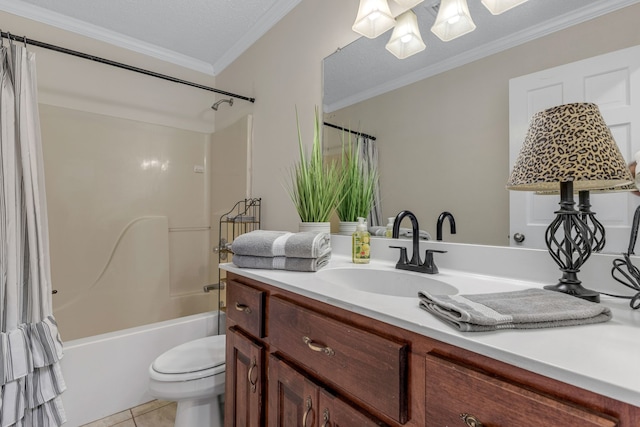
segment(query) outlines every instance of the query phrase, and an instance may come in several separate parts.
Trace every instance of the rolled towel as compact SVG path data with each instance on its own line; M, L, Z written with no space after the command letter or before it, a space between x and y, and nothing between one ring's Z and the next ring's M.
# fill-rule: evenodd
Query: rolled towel
M302 258L280 257L261 257L242 255L234 255L232 260L235 265L241 268L272 269L305 272L314 272L322 268L328 264L331 256L330 250L323 255L317 258Z
M421 308L433 314L455 328L463 332L488 331L503 329L533 329L598 323L610 320L612 316L611 311L608 307L558 292L533 288L520 291L467 295L432 295L423 291L418 293Z
M281 256L293 258L317 258L323 255L330 247L330 235L326 233L308 232L291 233L290 232L265 230L255 230L236 237L232 243L231 248L233 254L264 257L276 257Z

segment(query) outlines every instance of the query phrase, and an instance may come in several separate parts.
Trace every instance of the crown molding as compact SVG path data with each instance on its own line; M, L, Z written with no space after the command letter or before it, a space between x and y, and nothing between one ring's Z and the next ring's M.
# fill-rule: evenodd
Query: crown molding
M198 60L171 50L166 49L93 25L49 10L25 3L8 0L0 0L0 10L67 31L135 52L186 68L210 75L214 75L212 65L204 61ZM47 43L47 40L39 40Z
M497 40L493 42L412 72L330 104L324 104L324 113L330 113L416 82L450 70L488 56L528 42L550 34L598 17L625 7L638 3L640 0L604 0L573 12L565 14L541 24Z
M214 74L220 73L266 33L270 29L292 10L296 6L303 0L288 0L286 1L279 1L260 18L254 26L217 60L213 65Z

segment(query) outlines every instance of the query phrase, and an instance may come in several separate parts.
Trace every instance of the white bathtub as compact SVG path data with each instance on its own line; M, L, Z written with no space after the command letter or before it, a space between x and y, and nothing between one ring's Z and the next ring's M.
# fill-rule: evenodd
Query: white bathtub
M148 376L147 370L151 362L159 355L170 348L188 341L218 333L218 312L208 312L152 324L66 342L64 346L64 356L61 363L67 389L62 395L68 420L65 426L76 427L149 401L153 399L147 392ZM221 318L221 330L224 331L224 312Z

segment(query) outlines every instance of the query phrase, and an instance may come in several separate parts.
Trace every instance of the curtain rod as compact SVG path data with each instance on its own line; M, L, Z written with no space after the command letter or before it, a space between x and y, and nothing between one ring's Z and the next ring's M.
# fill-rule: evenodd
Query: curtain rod
M5 32L0 31L1 37L18 42L22 42L27 45L31 45L82 58L123 69L181 84L209 91L254 103L256 98L244 96L221 90L158 73L107 59L43 42L28 38L25 36L18 36Z
M326 126L340 130L349 132L356 135L365 137L374 141L376 140L376 137L360 132L355 131L336 125L326 122L322 123Z

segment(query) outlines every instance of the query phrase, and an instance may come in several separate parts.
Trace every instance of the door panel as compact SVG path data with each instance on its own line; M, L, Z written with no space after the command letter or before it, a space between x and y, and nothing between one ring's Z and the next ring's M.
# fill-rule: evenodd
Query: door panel
M510 168L512 168L518 155L526 134L530 118L537 112L556 105L575 102L592 102L598 105L626 161L631 163L635 152L640 151L640 47L636 46L516 78L510 81ZM510 232L512 246L546 249L544 238L545 230L554 217L554 211L558 209L559 195L537 195L531 192L510 191ZM606 245L603 252L618 253L626 251L634 210L640 203L640 198L630 193L591 193L592 209L606 228ZM517 233L524 234L525 240L521 243L514 241L513 236Z

